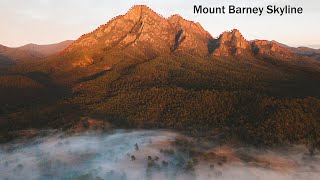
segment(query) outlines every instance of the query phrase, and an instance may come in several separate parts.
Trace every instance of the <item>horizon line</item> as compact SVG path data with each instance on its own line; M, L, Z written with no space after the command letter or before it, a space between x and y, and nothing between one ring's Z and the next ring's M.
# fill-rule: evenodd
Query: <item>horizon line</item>
M114 19L119 16L123 16L127 14L133 9L137 7L145 7L152 12L165 19L168 19L174 16L178 16L185 20L189 22L195 23L199 23L202 27L202 24L199 22L187 19L182 16L178 13L174 13L168 16L165 16L155 11L147 5L145 4L136 4L131 6L124 14L117 15L109 19L107 22L100 25L93 29L92 31L84 33L81 35L77 36L77 38L73 39L70 38L63 40L52 42L45 43L41 43L31 42L20 45L14 46L12 46L0 43L0 45L2 45L9 48L19 48L28 45L35 45L42 46L58 44L67 41L77 41L84 34L89 34L102 26L107 24ZM275 39L259 39L255 38L250 40L245 38L247 41L262 40L271 41L269 42L275 41L278 43L291 47L298 48L309 48L313 49L320 50L320 43L318 44L296 44L286 43L282 41L281 42ZM217 36L213 36L210 32L210 31L203 27L203 29L209 33L215 39L219 38L219 36L225 32L230 31L230 30L226 30L221 33ZM231 28L231 30L235 29L238 29L236 28Z

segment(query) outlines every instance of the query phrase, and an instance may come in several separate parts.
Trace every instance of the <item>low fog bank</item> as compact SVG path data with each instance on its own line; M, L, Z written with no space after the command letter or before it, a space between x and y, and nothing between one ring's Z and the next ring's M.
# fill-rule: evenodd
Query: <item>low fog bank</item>
M307 149L301 146L291 147L277 151L263 150L236 145L223 145L208 140L191 138L172 131L161 130L157 131L135 130L137 131L117 130L111 133L87 134L72 136L67 136L62 133L21 142L0 145L0 179L102 179L125 180L158 179L176 179L180 180L197 179L201 180L212 179L242 179L246 180L263 179L320 179L320 157L318 153L311 157L307 153Z

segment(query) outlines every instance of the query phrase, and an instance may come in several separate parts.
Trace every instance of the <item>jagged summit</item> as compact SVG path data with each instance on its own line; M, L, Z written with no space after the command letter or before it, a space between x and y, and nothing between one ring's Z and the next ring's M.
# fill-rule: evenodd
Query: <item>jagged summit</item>
M198 56L212 56L227 57L238 56L247 57L251 60L253 56L259 55L268 56L274 56L280 53L279 57L292 58L292 56L281 47L268 42L264 43L256 41L250 42L243 37L239 30L235 29L223 33L216 39L212 38L211 34L206 31L199 23L187 20L177 14L165 18L161 15L155 12L146 5L135 5L126 14L117 16L90 33L83 35L64 51L60 54L68 55L81 51L81 56L72 60L72 67L85 67L95 62L98 56L102 56L109 51L113 50L122 51L123 54L130 54L130 56L140 59L148 59L167 54L176 53L185 53Z
M224 56L239 55L250 54L250 42L245 39L242 35L239 30L235 29L231 30L233 31L227 31L221 34L218 38L219 39L214 40L214 49L212 53L215 56Z
M256 58L260 58L252 56L268 57L291 59L296 58L296 56L287 49L282 47L275 43L269 41L263 40L258 40L250 41L246 40L238 29L233 29L233 30L222 33L218 38L213 41L213 49L212 54L215 56L236 56L245 57L249 59Z
M151 20L155 22L160 21L166 18L163 17L163 16L155 12L147 6L145 5L135 5L137 6L133 6L124 16L124 19L134 21L134 22L141 21L146 21Z
M176 35L175 50L175 51L182 52L186 52L193 53L201 55L207 55L208 53L208 45L213 39L210 33L209 33L198 23L184 19L184 18L177 14L173 15L168 18L167 19Z
M125 17L135 21L139 20L144 17L149 16L158 18L159 17L163 18L162 15L159 14L153 11L152 9L145 5L136 5L131 8L130 9L125 15Z
M142 58L149 59L163 54L176 53L190 53L203 56L208 54L208 45L212 39L211 35L206 31L202 27L199 23L195 23L184 19L180 16L176 15L165 18L161 15L155 12L145 5L138 5L132 7L125 15L121 15L114 18L94 31L83 35L62 53L68 55L80 50L86 54L84 58L78 58L71 64L74 66L79 66L84 67L93 63L96 60L88 55L91 54L102 54L109 50L116 49L132 55L138 58Z

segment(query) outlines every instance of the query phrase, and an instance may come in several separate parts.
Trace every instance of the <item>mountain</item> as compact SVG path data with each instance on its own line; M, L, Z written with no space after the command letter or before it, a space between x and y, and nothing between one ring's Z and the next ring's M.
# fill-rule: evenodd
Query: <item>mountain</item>
M220 35L218 39L214 40L214 45L212 46L213 50L212 53L216 56L226 56L235 55L240 56L244 54L248 55L252 54L251 44L242 36L239 30L234 29L230 32L225 32Z
M280 43L276 41L271 41L281 46L298 55L303 56L304 56L316 59L316 60L320 60L320 49L315 49L307 47L296 47L298 48L288 46L284 44Z
M60 52L73 43L73 40L67 40L59 43L46 45L28 44L17 48L17 49L29 52L35 52L41 54L45 56L49 56Z
M2 127L3 131L30 128L62 128L67 129L77 124L82 117L90 117L102 119L122 128L171 128L195 133L199 132L204 133L220 132L227 136L252 144L277 145L287 143L312 143L320 140L320 136L317 130L320 126L318 119L320 115L320 62L303 58L276 43L262 40L248 41L241 34L239 30L224 31L218 38L213 38L200 24L175 15L165 18L145 6L134 6L124 15L117 16L95 30L82 36L57 55L50 56L44 61L36 61L23 64L19 64L2 75L1 88L2 96L7 97L0 110L5 121ZM12 90L20 92L33 92L38 91L43 93L29 93L28 97L38 98L38 102L17 99ZM27 83L21 87L21 81Z
M62 52L58 58L52 62L56 70L53 70L54 75L62 77L67 73L73 71L84 71L75 77L69 76L63 80L67 83L78 81L81 76L88 76L100 73L114 66L124 59L139 59L135 61L143 61L152 59L161 56L176 56L185 55L199 57L222 57L251 59L276 58L283 60L288 59L298 59L295 55L286 49L272 42L258 40L251 42L247 40L241 35L240 31L235 29L229 32L222 33L216 40L198 23L186 20L179 15L175 15L165 18L155 12L146 6L134 6L124 15L117 16L98 28L92 32L83 35ZM102 64L94 69L84 68L97 65L95 64ZM113 59L108 61L106 59Z
M0 45L0 65L13 65L20 61L31 60L39 59L44 57L43 55L36 52L19 50L20 49L15 48L11 48L4 46Z
M203 29L199 23L195 23L188 21L177 15L171 17L167 19L156 13L147 7L145 6L135 6L126 14L122 16L118 16L114 18L106 24L101 26L92 33L85 34L69 47L63 54L70 54L81 49L89 54L93 54L97 55L111 49L120 50L125 53L129 53L138 58L151 58L163 54L169 54L176 51L181 52L185 51L192 52L196 54L207 54L208 41L211 39L211 35ZM74 66L78 66L82 67L94 63L94 58L87 56L77 62L72 62Z
M44 58L57 53L61 51L70 45L73 41L69 40L70 41L64 41L60 43L47 45L42 45L30 44L23 46L15 48L5 47L7 46L0 45L0 66L6 66L28 61L32 61Z
M302 47L294 48L293 49L292 47L288 49L296 54L303 56L310 57L315 59L320 60L320 50L318 49L314 49L306 47Z
M239 55L243 53L253 56L259 54L273 56L278 55L283 58L295 58L292 53L272 42L264 41L258 41L250 42L245 39L237 29L230 32L225 32L220 35L218 39L214 39L208 32L204 30L200 24L183 19L180 15L173 15L167 19L156 13L146 6L134 6L128 13L122 16L117 16L91 33L85 34L71 45L63 54L70 54L75 51L79 51L80 48L87 52L87 54L93 54L97 55L107 50L114 49L121 50L122 52L129 53L139 58L151 58L160 55L173 53L177 54L182 53L186 53L201 56L230 56ZM86 56L79 62L73 62L73 66L78 66L82 67L94 63L94 58Z

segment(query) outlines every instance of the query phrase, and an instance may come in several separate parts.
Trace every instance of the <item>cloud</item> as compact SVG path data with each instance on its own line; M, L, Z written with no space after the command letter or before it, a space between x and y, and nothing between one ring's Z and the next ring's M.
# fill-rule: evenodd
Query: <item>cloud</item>
M319 179L320 175L320 169L319 154L312 158L305 154L306 149L300 146L287 148L285 150L261 150L245 146L234 146L230 145L220 146L215 145L214 141L204 142L207 146L211 144L211 148L203 149L206 154L210 151L211 155L206 155L206 160L198 157L198 164L187 152L196 147L191 144L182 147L173 142L182 142L181 138L192 139L171 131L149 131L139 130L135 131L115 130L116 131L103 134L85 134L74 136L70 136L60 133L45 137L41 137L25 142L19 142L10 144L0 145L0 179L40 179L47 178L72 179L76 178L93 179L100 177L106 179L122 180L155 179L174 179L181 180L196 179L200 180L215 179L237 179L241 180L268 179L278 180L305 179Z

